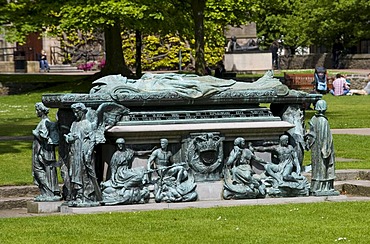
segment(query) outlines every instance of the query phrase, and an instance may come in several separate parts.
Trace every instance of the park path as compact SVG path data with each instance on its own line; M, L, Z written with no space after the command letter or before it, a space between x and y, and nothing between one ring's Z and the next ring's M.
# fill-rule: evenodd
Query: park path
M363 135L370 136L370 128L353 128L351 129L331 129L332 133L335 134L348 134L359 135Z

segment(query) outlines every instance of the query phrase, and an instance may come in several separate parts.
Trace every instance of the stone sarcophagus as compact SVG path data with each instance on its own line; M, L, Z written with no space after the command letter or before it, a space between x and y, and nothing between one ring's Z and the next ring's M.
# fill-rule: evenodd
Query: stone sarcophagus
M234 165L236 161L230 162L230 153L235 149L237 138L244 138L249 145L240 146L241 151L235 155L249 155L251 168L255 173L263 173L265 169L262 161L254 160L243 148L250 148L254 155L258 155L271 162L271 157L262 150L253 150L252 147L261 147L279 144L280 136L284 134L289 135L289 144L295 149L299 162L303 157L302 147L304 132L303 119L305 104L314 103L321 99L320 95L290 90L277 79L273 77L272 72L267 72L262 78L253 83L246 83L220 79L209 76L202 76L179 74L145 74L138 80L128 79L119 75L106 76L93 82L93 88L87 94L46 94L41 98L44 105L51 108L58 108L59 139L59 155L65 166L67 176L71 166L71 143L74 136L71 132L76 124L77 108L73 108L74 104L84 104L85 118L90 122L93 133L94 175L98 182L105 182L115 176L111 174L113 168L111 161L115 152L117 139L124 138L125 149L119 149L119 151L131 150L136 153L127 154L125 159L128 165L123 172L127 175L126 170L144 167L143 185L155 184L154 196L156 201L183 201L199 199L206 199L203 195L208 183L221 182L225 176L225 169ZM109 183L105 188L97 190L98 194L102 194L99 190L107 193L111 199L115 192L108 190L116 185L118 180ZM255 191L262 191L245 197L263 195L263 189L256 184ZM67 200L74 188L67 184L65 197ZM203 193L196 193L196 183ZM222 196L222 185L216 195ZM241 198L239 194L235 194L234 198ZM140 202L140 196L138 201L127 202L132 203ZM78 198L77 192L72 198ZM187 182L190 177L193 183ZM80 204L72 202L72 206ZM241 162L240 156L235 156ZM157 181L152 180L156 175ZM176 190L171 190L174 185Z

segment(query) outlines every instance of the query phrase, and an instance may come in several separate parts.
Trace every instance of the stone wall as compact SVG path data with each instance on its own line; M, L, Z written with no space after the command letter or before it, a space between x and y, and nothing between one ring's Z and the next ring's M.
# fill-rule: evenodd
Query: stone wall
M322 54L297 55L291 56L279 56L280 62L280 69L314 69L315 67L322 66L328 68L332 68L332 55L328 53ZM348 54L341 57L339 63L340 69L370 69L370 54Z
M14 72L15 68L14 67L14 62L12 61L0 61L0 73L3 72L3 73L7 73Z
M14 61L0 61L0 73L11 73L15 72L15 68ZM26 63L26 70L23 72L28 73L38 73L40 69L39 66L39 62L37 61L25 61Z
M36 73L40 72L40 66L39 61L27 61L27 73Z

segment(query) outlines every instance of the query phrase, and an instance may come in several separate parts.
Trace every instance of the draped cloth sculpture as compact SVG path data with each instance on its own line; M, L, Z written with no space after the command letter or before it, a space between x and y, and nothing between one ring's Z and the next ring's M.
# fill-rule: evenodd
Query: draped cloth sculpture
M245 142L244 138L239 137L234 140L234 147L230 154L226 163L226 167L224 170L224 186L223 195L224 199L239 199L258 198L265 197L266 192L265 189L265 185L262 183L260 178L255 173L252 169L251 164L253 160L260 163L265 163L262 159L258 158L250 149L245 147Z
M137 168L132 168L132 164L135 153L132 149L126 148L125 144L125 140L122 138L118 138L116 141L117 147L117 151L113 155L111 159L110 164L111 175L109 180L101 184L102 188L102 202L106 205L122 204L126 204L145 203L149 201L149 191L147 187L144 187L144 176L145 172L143 167Z
M40 195L35 198L35 201L57 201L61 200L60 192L58 184L57 171L56 167L57 163L55 152L55 148L59 140L57 127L56 123L50 121L48 117L49 109L41 103L36 103L35 106L37 116L41 118L41 120L33 131L34 138L32 147L33 151L32 158L32 170L35 184L39 187Z
M71 186L71 193L70 200L68 203L69 206L98 206L101 199L101 194L99 184L98 186L95 170L95 164L94 147L96 142L95 129L92 122L89 121L86 117L88 110L83 103L76 103L71 106L76 118L76 119L72 124L69 133L65 137L66 142L69 144L69 174Z
M307 149L311 149L311 155L312 175L310 191L312 195L319 196L339 195L339 192L334 189L335 169L335 155L333 139L328 121L328 119L324 116L327 109L327 105L325 100L320 100L315 104L315 109L317 112L312 118L309 123L310 127L309 133L305 137L307 141Z
M95 86L90 90L90 94L98 94L109 93L113 99L118 100L121 96L125 96L129 94L146 94L165 93L170 96L177 95L180 97L190 99L197 99L211 96L229 90L256 90L261 91L274 90L280 95L288 95L289 89L281 83L279 79L273 78L272 70L257 81L252 83L240 82L233 80L228 80L220 79L210 76L200 76L189 74L176 74L172 73L160 74L155 74L147 73L137 80L129 79L120 75L112 75L101 78L93 82Z

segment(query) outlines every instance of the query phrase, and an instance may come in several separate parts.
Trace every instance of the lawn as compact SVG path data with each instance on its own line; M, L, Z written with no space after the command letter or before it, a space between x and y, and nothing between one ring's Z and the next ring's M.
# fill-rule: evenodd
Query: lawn
M370 204L366 202L325 202L321 203L301 204L265 205L230 207L220 207L200 209L167 210L136 212L72 215L40 217L1 219L0 224L0 243L149 243L272 243L335 243L339 242L368 243L370 236L368 229L370 225Z

